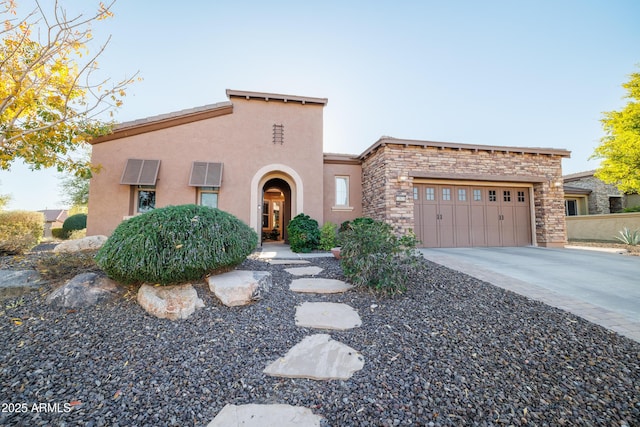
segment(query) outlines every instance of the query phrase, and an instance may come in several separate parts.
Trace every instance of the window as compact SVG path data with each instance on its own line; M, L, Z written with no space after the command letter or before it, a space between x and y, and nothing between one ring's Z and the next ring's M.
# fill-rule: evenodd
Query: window
M156 193L155 186L138 186L136 190L136 201L137 199L136 212L139 213L144 213L150 211L154 209L156 204Z
M429 201L435 200L435 189L433 188L427 187L425 190L425 200L431 200Z
M476 201L482 201L482 190L480 189L474 189L473 192L473 200Z
M458 189L458 200L461 201L466 201L466 189Z
M511 200L511 191L507 190L504 190L503 193L503 201L506 202L510 202Z
M419 198L419 192L417 187L413 187L413 198L414 200L418 200Z
M578 215L578 203L576 199L569 199L565 200L565 214L568 216L574 216Z
M213 208L218 208L218 189L215 187L198 187L198 204L203 206L207 206Z
M518 202L526 202L525 193L524 191L518 191L517 194L517 198Z
M451 200L451 189L449 188L443 188L442 191L442 199L443 201L447 201Z
M343 176L335 176L335 205L338 206L345 207L349 205L349 177Z
M496 202L497 200L496 190L490 190L488 191L489 195L489 201L492 202Z

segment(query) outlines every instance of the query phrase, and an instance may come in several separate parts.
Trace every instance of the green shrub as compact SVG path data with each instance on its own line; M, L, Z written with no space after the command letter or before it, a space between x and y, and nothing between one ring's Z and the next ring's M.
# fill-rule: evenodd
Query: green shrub
M317 221L309 217L308 215L301 213L292 219L287 227L289 237L290 247L293 252L299 252L306 253L310 252L318 247L320 238L320 233Z
M0 254L21 254L26 252L38 244L43 237L44 227L44 215L38 212L20 211L2 211L0 214Z
M341 246L343 242L344 231L345 232L350 229L352 225L357 226L363 224L371 224L375 221L371 218L367 217L358 217L351 221L349 220L342 222L338 230L336 245Z
M404 292L414 270L420 266L422 258L415 249L417 242L415 235L411 234L399 237L394 234L390 225L385 222L370 220L364 221L352 221L347 230L343 232L343 241L341 249L341 267L347 280L357 286L365 286L377 291L391 295Z
M68 238L69 234L67 231L62 228L53 228L51 229L52 237L53 237L57 239L61 239L63 240Z
M330 250L337 245L337 237L336 235L337 225L327 220L323 225L320 230L320 234L319 249L327 251Z
M96 262L111 278L124 284L139 283L158 283L164 285L202 279L206 274L231 268L242 262L257 246L259 236L250 227L229 213L204 206L188 205L180 205L155 209L122 222L96 254Z
M640 212L640 205L637 206L624 208L623 211L623 212L627 213Z
M640 244L640 230L632 230L626 227L624 227L622 231L619 231L620 236L616 236L616 239L627 245L636 246Z
M87 215L83 213L73 215L69 216L64 222L62 228L69 234L75 230L79 230L86 229Z

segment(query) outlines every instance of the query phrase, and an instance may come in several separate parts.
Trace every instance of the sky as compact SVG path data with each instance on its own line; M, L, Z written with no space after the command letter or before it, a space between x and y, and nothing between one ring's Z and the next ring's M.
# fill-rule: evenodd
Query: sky
M588 160L604 134L600 121L603 112L620 109L625 105L623 84L640 66L640 0L398 0L220 1L117 0L113 8L115 16L92 26L96 42L112 38L99 61L102 75L119 80L137 73L144 79L132 85L114 120L121 122L226 101L225 89L230 89L329 98L324 111L324 152L360 154L382 136L411 139L476 144L560 148L572 151L571 158L562 160L564 175L597 168L598 160ZM32 210L63 208L59 175L55 170L33 171L16 161L10 171L0 171L0 193L13 196L8 208ZM89 13L97 0L59 0L69 13ZM29 10L33 0L19 0L18 5Z

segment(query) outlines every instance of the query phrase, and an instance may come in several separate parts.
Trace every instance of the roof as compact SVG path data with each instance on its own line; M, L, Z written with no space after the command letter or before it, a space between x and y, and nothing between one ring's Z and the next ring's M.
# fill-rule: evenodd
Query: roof
M45 218L45 222L62 222L68 217L68 213L67 210L61 209L55 209L53 210L43 210L37 211L43 213Z
M565 175L563 177L564 182L578 180L583 178L592 177L593 177L596 171L595 170L592 170L588 171L581 172Z
M243 98L250 101L252 99L268 101L295 102L303 104L303 105L310 104L326 105L328 102L328 98L319 98L291 95L257 92L235 90L227 89L226 94L229 99L234 98Z
M563 187L565 195L572 194L574 194L587 195L592 193L592 190L583 188L575 187L564 185Z
M566 157L570 157L571 152L564 149L529 147L501 146L485 145L468 144L445 142L426 141L422 140L399 139L387 136L383 136L375 143L363 152L358 158L363 159L370 154L376 151L379 147L383 147L388 144L395 144L407 146L429 147L445 149L481 151L528 154L546 155Z
M230 101L220 102L221 103L212 104L149 117L133 121L124 122L117 125L112 133L104 136L99 137L90 141L92 145L108 141L140 134L184 124L233 113L233 105Z
M362 163L357 155L349 154L331 153L323 153L323 162L330 164L354 164L358 165Z

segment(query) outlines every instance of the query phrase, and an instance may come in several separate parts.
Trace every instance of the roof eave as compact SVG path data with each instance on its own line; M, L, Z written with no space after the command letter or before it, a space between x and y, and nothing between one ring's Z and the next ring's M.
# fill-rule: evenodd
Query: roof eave
M270 93L246 91L227 89L226 94L229 99L234 98L243 98L247 100L253 99L267 101L295 102L305 105L308 104L312 104L325 106L328 102L328 98L320 98Z

